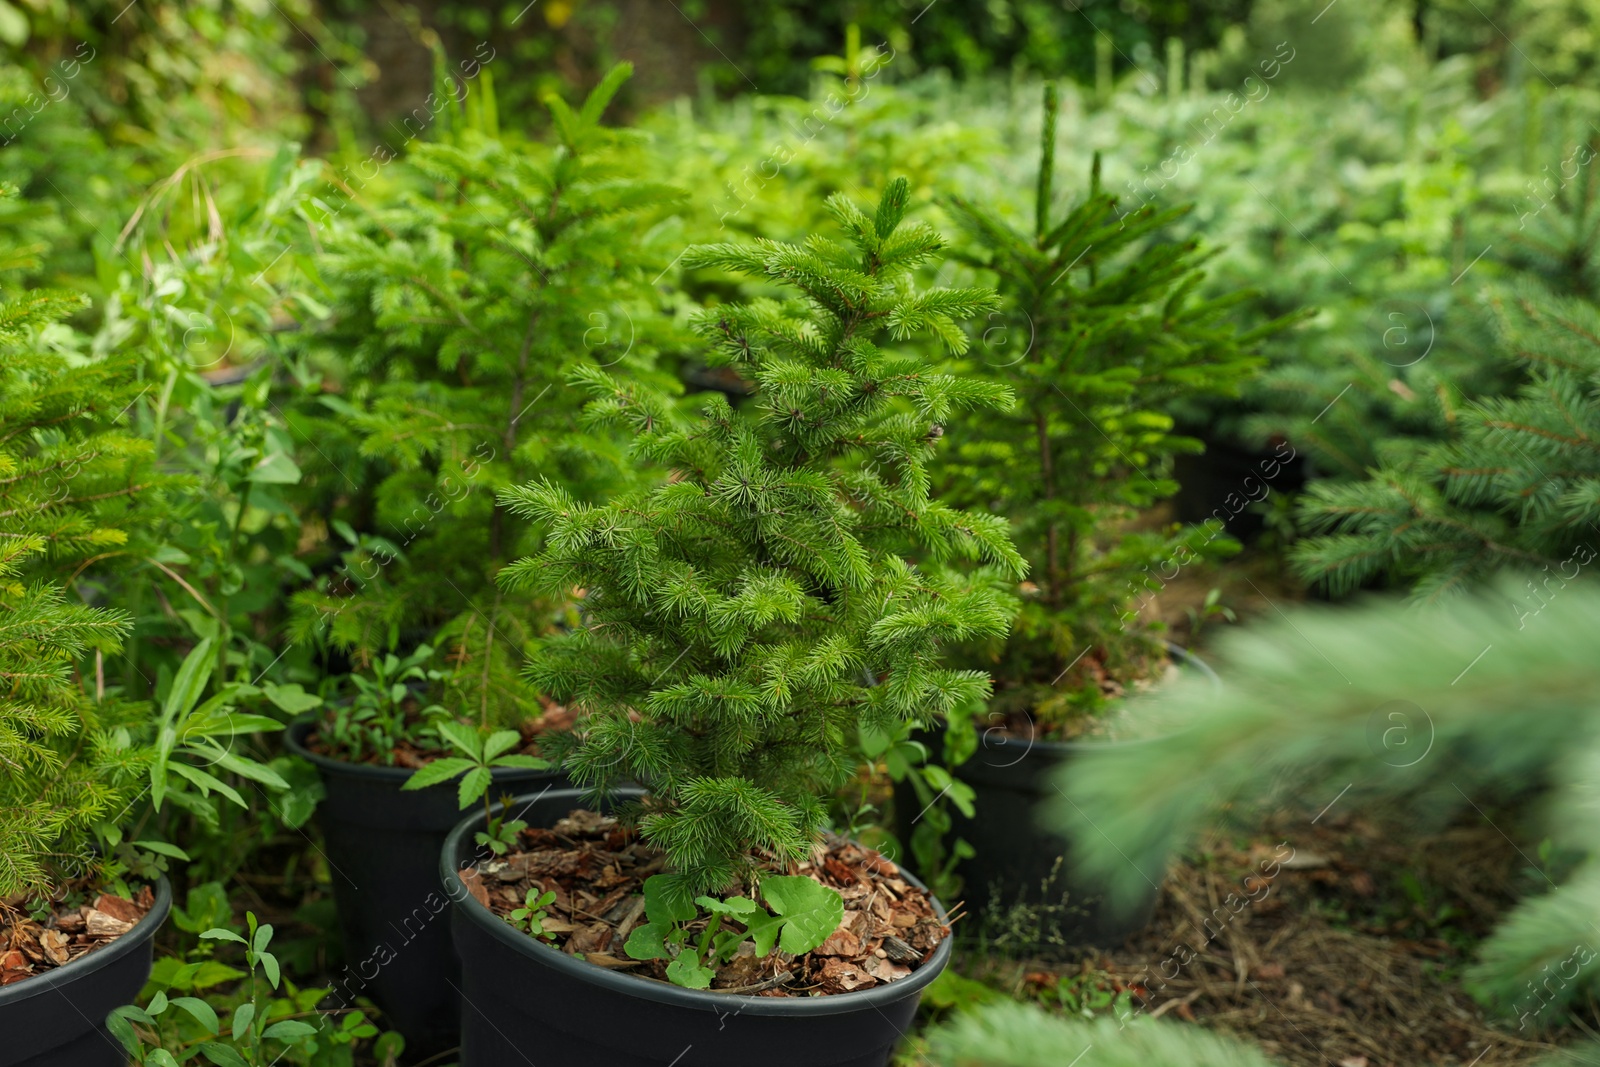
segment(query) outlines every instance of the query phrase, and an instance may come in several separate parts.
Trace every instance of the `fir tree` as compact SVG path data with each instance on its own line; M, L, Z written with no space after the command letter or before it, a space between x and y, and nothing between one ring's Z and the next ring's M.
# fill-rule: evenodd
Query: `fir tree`
M969 260L996 275L1004 309L989 326L981 358L1019 397L1014 409L965 419L958 446L941 462L942 475L957 503L991 508L1011 518L1036 583L995 671L1002 679L1025 683L1016 693L1030 712L1091 641L1116 654L1125 610L1156 585L1147 572L1161 560L1197 556L1231 543L1217 540L1221 525L1140 534L1119 529L1131 514L1175 493L1170 464L1177 453L1201 451L1201 442L1175 433L1171 410L1177 401L1231 395L1261 364L1255 345L1298 317L1290 316L1241 331L1227 315L1249 292L1199 299L1206 254L1195 241L1163 242L1158 235L1189 208L1118 210L1117 199L1101 190L1097 156L1086 197L1057 220L1053 181L1057 96L1052 85L1045 92L1045 113L1033 227L1021 231L986 207L957 198L950 206L970 237Z
M1377 580L1409 587L1417 597L1431 598L1478 583L1505 567L1532 572L1531 591L1518 596L1519 610L1535 610L1600 554L1600 461L1592 444L1600 435L1600 342L1600 313L1585 299L1555 297L1529 281L1511 293L1492 298L1504 353L1520 368L1526 382L1514 395L1474 401L1458 414L1454 438L1373 471L1365 482L1313 484L1301 509L1306 525L1318 535L1297 543L1292 557L1300 574L1338 594Z
M968 347L960 322L995 305L986 289L915 288L908 274L939 251L943 240L925 224L902 224L908 185L902 178L889 185L872 217L839 195L827 204L848 238L699 247L684 256L691 266L725 268L777 286L777 295L709 309L695 319L713 363L733 368L754 394L738 411L721 394L708 394L699 417L684 424L639 388L586 368L579 376L597 394L589 415L630 429L639 455L671 469L667 483L602 506L589 505L549 479L503 494L505 502L546 530L544 551L506 569L506 586L554 597L583 589L584 627L546 641L531 662L529 677L585 714L564 761L570 773L597 795L632 779L650 791L640 825L691 891L715 890L805 855L825 822L827 796L854 767L858 726L923 722L988 692L986 675L941 665L941 643L1004 633L1008 613L989 582L944 565L977 560L1014 579L1025 570L1001 517L957 510L930 496L929 462L945 425L963 411L1003 404L1010 396L1000 385L936 371L933 360L889 343L926 330L956 353Z
M87 840L94 825L117 816L132 794L131 783L140 763L113 729L128 726L122 705L90 697L80 673L81 659L95 652L95 673L103 677L103 658L116 652L130 621L125 613L69 600L67 579L75 590L91 589L93 564L128 551L128 525L140 517L133 508L156 477L149 471L148 445L113 426L139 393L127 363L83 362L61 348L69 339L61 320L88 305L79 294L24 289L0 301L0 766L0 897L49 887L62 878L83 874ZM12 271L36 266L31 249L0 252L0 269Z
M475 126L457 114L447 141L413 145L406 164L428 187L372 209L349 205L332 223L321 265L335 290L338 325L318 342L344 379L317 399L321 416L297 418L312 491L333 520L329 538L340 557L333 575L298 596L299 636L323 635L360 662L400 644L441 643L455 667L452 711L509 724L539 709L518 679L521 650L545 625L550 606L511 600L492 581L500 566L533 547L524 525L495 500L495 491L542 474L556 479L582 500L602 499L628 479L619 442L577 425L581 398L565 381L575 365L616 366L648 378L659 342L635 326L655 313L652 281L668 264L643 233L679 194L645 177L650 169L631 132L602 127L600 116L630 72L625 64L614 69L575 112L553 95L548 101L559 140L553 145L514 145L498 138L491 99L477 106ZM470 99L489 93L485 82Z

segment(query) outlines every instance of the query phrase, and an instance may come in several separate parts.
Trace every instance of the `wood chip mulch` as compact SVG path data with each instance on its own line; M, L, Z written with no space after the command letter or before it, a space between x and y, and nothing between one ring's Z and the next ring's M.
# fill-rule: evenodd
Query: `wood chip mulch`
M1408 829L1403 820L1326 817L1313 827L1303 815L1281 815L1246 840L1217 838L1207 842L1205 862L1176 862L1168 874L1153 923L1114 951L1088 953L1071 967L1032 961L957 960L962 969L1050 1005L1063 978L1114 993L1129 992L1137 1015L1189 1021L1234 1033L1259 1045L1273 1060L1296 1067L1503 1067L1529 1063L1583 1036L1579 1029L1535 1031L1490 1017L1462 986L1461 971L1474 957L1474 946L1521 895L1540 889L1528 876L1526 860L1498 829L1469 813L1466 819L1426 835ZM1259 878L1263 860L1293 852L1269 887ZM1423 899L1410 900L1402 887L1408 876L1427 889ZM1258 900L1237 910L1227 903L1253 891Z
M612 818L577 809L548 829L527 829L520 834L519 849L463 871L463 881L476 900L502 917L523 906L529 889L556 894L543 929L556 935L555 946L592 964L665 981L666 960L634 961L622 950L628 936L645 919L644 880L663 869L665 856ZM808 876L839 891L845 900L844 919L831 936L813 951L797 958L776 948L765 958L756 958L748 941L738 956L719 969L712 990L775 997L833 994L871 988L905 978L929 958L950 930L936 916L926 893L902 879L896 866L879 853L842 838L829 838L811 860L797 865L790 873Z
M64 965L129 932L148 912L155 902L150 886L144 886L133 900L106 894L99 895L92 905L57 908L44 924L38 923L25 913L11 910L22 901L0 901L0 985L8 985Z

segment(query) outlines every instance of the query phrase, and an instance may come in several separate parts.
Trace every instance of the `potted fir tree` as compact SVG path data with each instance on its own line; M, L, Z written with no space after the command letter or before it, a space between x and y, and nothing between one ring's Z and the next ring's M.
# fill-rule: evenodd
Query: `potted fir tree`
M1100 189L1097 155L1086 199L1056 218L1052 186L1058 97L1047 87L1033 226L1023 231L981 205L958 199L948 206L970 238L963 258L996 277L1003 310L989 332L995 344L974 351L975 361L1011 387L1019 401L1007 412L966 419L934 474L949 499L962 506L990 508L1010 519L1031 569L1010 634L961 648L957 661L984 668L995 677L995 694L986 707L958 716L944 756L966 787L951 825L967 907L996 935L1048 946L1114 943L1146 921L1155 893L1114 920L1099 908L1100 889L1074 879L1065 839L1035 827L1034 810L1053 791L1046 774L1084 744L1112 743L1119 695L1157 682L1173 668L1194 663L1138 610L1161 586L1196 561L1236 548L1218 523L1143 530L1131 519L1177 491L1171 473L1173 456L1202 446L1174 432L1174 404L1233 393L1260 367L1256 343L1301 317L1292 315L1241 331L1227 315L1248 293L1196 299L1205 254L1194 240L1166 240L1162 234L1188 208L1119 210L1117 200ZM901 838L930 833L942 820L924 815L929 801L899 789ZM1238 493L1257 496L1270 472ZM1163 872L1152 869L1143 885L1158 883Z
M538 755L538 737L563 719L520 675L522 651L565 607L560 600L520 597L495 587L495 573L534 544L531 530L495 499L497 490L548 473L585 499L603 499L631 477L618 442L576 424L581 399L565 379L573 364L620 365L641 378L652 374L655 348L632 339L631 322L663 266L648 256L640 233L675 193L648 179L636 137L601 125L601 115L630 72L626 64L613 69L577 111L551 96L555 144L513 144L498 137L487 71L461 114L451 99L435 142L413 144L392 197L366 192L329 221L320 268L336 291L334 325L310 345L335 349L348 379L328 386L289 417L303 439L319 442L303 459L313 510L329 518L319 581L296 596L297 637L323 643L355 668L325 685L326 707L290 728L289 748L318 766L327 792L317 817L327 842L348 966L341 988L376 999L415 1051L438 1052L457 1040L455 968L434 873L445 834L486 790L505 795L559 780Z
M698 419L683 424L644 390L587 370L593 418L627 425L641 455L670 469L666 483L596 508L545 481L505 494L505 500L546 529L545 550L508 568L507 584L548 593L582 589L583 626L545 642L533 658L532 680L583 712L563 751L565 770L588 790L518 799L509 814L533 824L504 859L473 851L477 816L456 827L441 859L464 976L463 1062L504 1063L523 1047L559 1063L883 1065L950 950L943 913L919 885L879 854L827 834L829 797L858 764L858 730L924 721L987 693L987 676L942 665L942 644L1003 633L1010 614L991 577L949 567L970 560L1015 579L1024 570L1001 518L954 509L929 495L928 465L946 424L961 411L1006 403L1004 387L938 371L933 359L888 343L928 330L957 353L967 346L960 322L993 304L987 289L917 289L909 275L943 244L927 225L902 225L908 185L891 183L871 217L838 195L828 205L849 239L700 247L684 256L693 265L729 268L774 285L771 297L707 310L696 321L713 354L750 384L751 398L736 411L721 393L706 393ZM595 798L620 821L575 809Z
M109 1011L135 996L150 972L151 940L170 906L170 889L164 877L136 892L121 884L123 867L93 847L105 843L95 828L116 820L138 793L130 751L116 749L111 730L122 723L80 689L72 669L85 655L114 653L129 625L125 613L69 603L58 585L23 585L22 569L41 549L40 538L0 541L0 672L6 690L6 729L0 732L0 757L7 769L0 781L0 1028L6 1035L0 1061L9 1067L117 1067L122 1057L101 1023Z
M233 772L266 785L286 785L271 769L231 751L231 736L277 725L231 712L229 687L201 702L215 659L209 641L196 646L167 685L158 709L125 700L105 682L107 657L115 655L131 625L128 613L82 602L86 590L116 592L118 575L103 568L147 552L136 531L151 528L161 499L149 445L116 426L141 393L127 357L85 360L69 355L62 319L88 305L79 295L30 289L0 302L0 566L0 995L0 1063L8 1067L119 1067L126 1059L103 1025L107 1012L136 996L151 968L151 940L171 905L164 858L184 854L167 841L125 839L125 831L165 801L216 821L214 792L237 799L238 793L218 775ZM35 265L25 252L6 248L0 255L8 269Z

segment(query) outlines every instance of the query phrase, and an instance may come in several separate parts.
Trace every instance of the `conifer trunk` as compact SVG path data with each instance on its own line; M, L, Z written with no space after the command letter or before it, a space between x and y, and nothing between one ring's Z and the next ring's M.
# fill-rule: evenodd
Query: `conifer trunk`
M1048 523L1046 542L1046 585L1048 601L1053 606L1059 605L1061 589L1059 550L1059 533L1056 520L1052 518ZM1043 494L1046 501L1053 501L1055 497L1054 473L1048 431L1048 414L1042 409L1035 412L1035 421L1040 457Z

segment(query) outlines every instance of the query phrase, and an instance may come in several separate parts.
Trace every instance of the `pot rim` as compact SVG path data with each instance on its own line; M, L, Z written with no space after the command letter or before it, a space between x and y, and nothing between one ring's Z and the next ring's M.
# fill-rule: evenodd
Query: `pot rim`
M458 823L447 838L440 859L440 871L446 893L458 914L531 961L570 978L614 992L680 1008L724 1014L727 1005L737 1005L739 1013L766 1016L797 1017L837 1015L879 1008L919 994L946 968L952 954L953 932L943 939L930 958L908 977L869 989L816 997L777 998L703 990L693 990L603 968L578 959L522 933L475 900L461 881L454 862L469 834L477 830L479 816L475 812ZM575 788L548 790L514 797L509 804L527 807L544 797L565 798L581 803L586 791ZM925 884L896 863L900 878L927 892ZM646 791L637 787L617 788L615 797L641 797ZM949 921L945 909L930 893L929 900L941 922ZM504 803L494 805L497 812L508 806Z
M163 874L156 883L154 903L148 912L128 931L109 944L96 948L64 965L5 986L0 986L0 1009L12 1008L37 995L55 991L138 950L149 943L168 915L172 901L170 881ZM103 1020L93 1020L96 1026Z
M402 784L416 772L414 768L383 766L361 762L340 760L311 751L305 744L305 740L317 725L316 714L308 714L295 718L284 732L284 746L291 753L314 764L320 771L391 781L397 785ZM543 770L509 767L491 768L491 780L499 782L514 779L561 776L562 770L557 764Z

